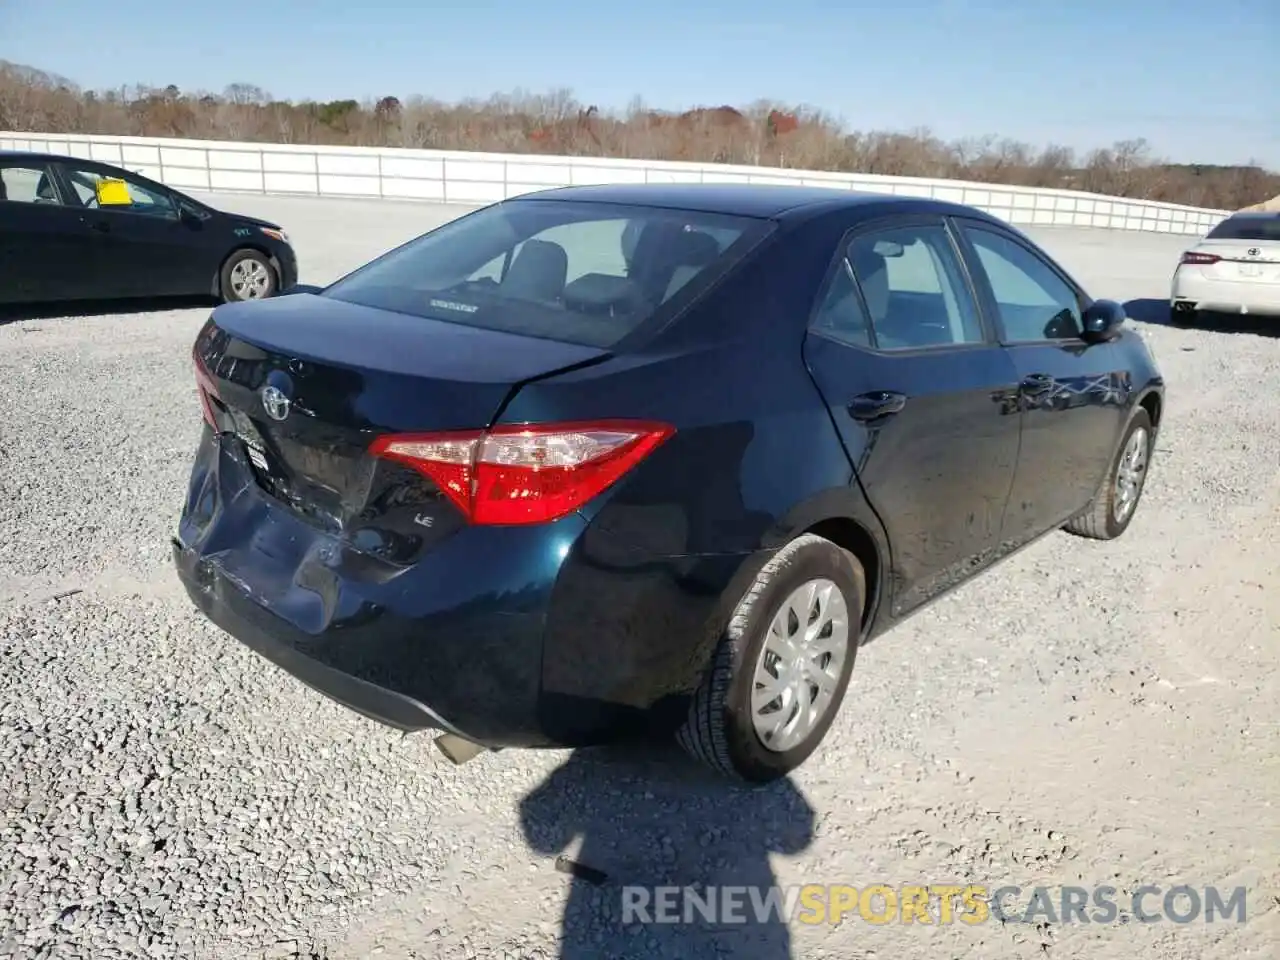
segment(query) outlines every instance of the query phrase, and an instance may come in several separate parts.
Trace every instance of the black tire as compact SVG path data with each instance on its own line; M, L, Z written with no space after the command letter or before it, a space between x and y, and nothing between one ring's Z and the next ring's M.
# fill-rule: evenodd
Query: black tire
M784 547L764 566L737 605L705 676L691 703L688 716L677 733L677 740L690 755L725 776L752 783L765 783L781 778L802 764L822 742L843 701L858 649L866 590L864 569L853 555L824 538L806 533ZM833 582L843 597L848 615L848 637L842 668L829 705L809 734L792 748L779 752L766 747L754 729L750 708L756 667L772 620L792 592L809 581L821 578Z
M1150 469L1154 447L1155 433L1147 409L1139 407L1132 418L1119 443L1108 470L1088 509L1065 525L1065 531L1078 536L1101 540L1115 539L1123 534L1136 514ZM1116 517L1116 502L1117 474L1131 438L1140 429L1146 432L1145 460L1131 509L1121 518Z
M254 299L265 299L278 293L278 277L269 257L262 252L252 249L241 249L232 253L223 264L219 277L219 288L222 299L227 302L237 302ZM260 288L257 296L251 296L237 292L233 274L237 271L246 267L251 271L259 269L265 271L265 286Z
M1178 303L1171 306L1170 313L1171 324L1178 326L1193 326L1200 320L1200 314L1191 303Z

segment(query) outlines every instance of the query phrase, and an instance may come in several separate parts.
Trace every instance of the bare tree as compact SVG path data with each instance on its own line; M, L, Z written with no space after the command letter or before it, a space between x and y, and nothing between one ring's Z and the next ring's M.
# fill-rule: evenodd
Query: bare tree
M228 86L224 93L224 98L228 103L236 106L261 105L269 101L270 97L258 86L246 83L233 83Z
M727 105L691 108L682 112L653 110L637 97L621 112L611 113L579 101L568 88L539 94L521 90L450 104L422 97L296 102L276 100L254 83L232 83L220 95L182 91L176 86L82 91L68 80L32 68L0 63L0 129L13 131L118 134L309 144L344 144L724 162L1077 189L1098 193L1234 210L1280 195L1280 174L1257 165L1219 166L1167 163L1154 156L1146 140L1132 138L1092 150L1079 159L1069 147L1051 144L1040 148L990 134L948 143L928 130L856 131L822 110L762 100L740 109Z

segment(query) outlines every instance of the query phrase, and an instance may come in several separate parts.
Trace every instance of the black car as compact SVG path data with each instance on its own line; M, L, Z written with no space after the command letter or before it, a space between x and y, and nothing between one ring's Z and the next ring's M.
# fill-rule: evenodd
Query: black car
M297 283L298 261L287 236L278 224L213 209L173 189L126 170L103 163L50 154L0 151L0 304L145 297L211 295L227 301L263 299Z
M721 771L759 782L799 765L823 738L843 697L859 646L1029 542L1059 528L1099 540L1120 536L1133 520L1162 416L1164 388L1154 360L1116 302L1094 299L1023 233L980 211L940 201L792 187L647 185L562 188L502 202L465 216L390 252L319 292L215 309L193 346L204 425L173 550L188 595L218 626L348 708L403 730L435 729L454 760L484 748L590 745L645 731L674 731L691 752Z

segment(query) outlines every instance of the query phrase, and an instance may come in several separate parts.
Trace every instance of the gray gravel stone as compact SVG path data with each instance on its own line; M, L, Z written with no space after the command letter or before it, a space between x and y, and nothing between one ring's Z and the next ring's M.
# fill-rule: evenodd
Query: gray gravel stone
M505 753L452 769L423 737L402 738L324 701L196 616L168 569L168 551L199 422L188 351L206 308L24 321L0 327L0 905L0 957L409 957L778 956L786 937L774 927L707 932L623 924L615 894L570 883L549 861L581 844L585 861L635 883L846 883L1024 879L1029 869L1064 884L1145 863L1134 883L1161 871L1218 880L1250 865L1259 822L1223 820L1207 845L1187 840L1191 795L1221 809L1261 809L1268 795L1262 759L1275 747L1275 639L1248 626L1269 552L1219 582L1212 579L1263 525L1279 462L1280 340L1255 333L1142 326L1170 381L1169 409L1145 502L1129 535L1109 545L1056 535L953 595L862 652L848 700L824 749L786 786L756 794L700 778L671 755ZM218 201L283 221L298 241L307 280L326 280L431 224L431 207L243 199ZM1181 239L1044 230L1039 236L1099 295L1162 298ZM1251 941L1231 933L1228 955L1194 930L1130 941L1113 930L1084 946L1060 932L1062 954L1209 960L1248 955ZM837 928L792 926L790 950L811 957L912 956L922 940L855 921ZM1041 940L989 930L940 933L929 956L1042 957ZM1191 742L1205 743L1205 762L1169 761Z

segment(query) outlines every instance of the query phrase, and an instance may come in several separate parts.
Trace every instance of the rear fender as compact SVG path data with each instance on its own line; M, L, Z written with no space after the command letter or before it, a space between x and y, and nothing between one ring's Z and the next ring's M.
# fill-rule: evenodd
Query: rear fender
M889 573L892 569L892 549L882 523L871 508L856 481L851 479L850 485L825 489L804 500L783 516L767 533L761 545L770 555L795 538L807 532L816 532L830 539L859 558L866 574L867 604L864 619L864 638L868 639L881 631L884 626L880 617L881 601L890 592ZM871 556L863 555L869 547Z

